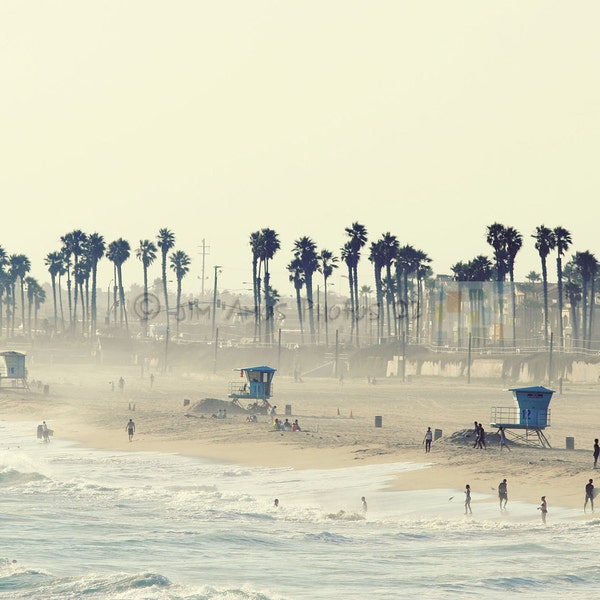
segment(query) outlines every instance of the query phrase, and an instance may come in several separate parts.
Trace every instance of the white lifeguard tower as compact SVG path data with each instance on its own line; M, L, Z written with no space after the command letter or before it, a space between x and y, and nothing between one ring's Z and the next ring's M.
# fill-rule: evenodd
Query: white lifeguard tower
M25 354L14 351L0 352L0 387L2 387L4 381L10 381L11 387L29 389L27 382L27 371L25 365Z
M491 413L491 427L504 428L507 435L521 442L531 445L540 445L544 447L551 447L543 431L546 427L550 427L550 411L549 406L554 390L549 389L542 386L534 386L521 388L511 388L507 390L512 392L516 404L512 407L493 407Z

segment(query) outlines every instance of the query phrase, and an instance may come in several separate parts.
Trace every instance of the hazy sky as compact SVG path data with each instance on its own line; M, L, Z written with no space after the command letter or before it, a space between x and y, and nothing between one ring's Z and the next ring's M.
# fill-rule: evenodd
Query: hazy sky
M596 1L373 1L141 0L89 2L3 0L0 4L0 196L2 200L0 243L10 253L27 253L33 264L32 274L46 282L43 256L59 247L59 236L75 228L102 233L107 242L123 236L135 247L142 238L154 238L160 227L170 227L194 261L184 291L200 290L201 240L207 239L206 276L215 264L224 265L219 286L242 289L250 276L249 233L266 226L279 232L283 248L272 263L275 285L284 295L293 293L285 269L294 239L309 234L320 247L338 251L344 241L344 228L356 220L366 225L371 242L387 230L429 254L435 272L449 272L450 264L492 251L485 242L485 227L495 221L518 228L526 239L516 266L519 278L540 266L530 235L537 225L564 226L572 232L575 249L600 253L598 226L600 111L600 4ZM141 264L133 256L124 268L125 281L142 281ZM112 272L106 265L98 285L107 286ZM371 278L371 267L364 256L364 276ZM158 262L149 276L159 277Z

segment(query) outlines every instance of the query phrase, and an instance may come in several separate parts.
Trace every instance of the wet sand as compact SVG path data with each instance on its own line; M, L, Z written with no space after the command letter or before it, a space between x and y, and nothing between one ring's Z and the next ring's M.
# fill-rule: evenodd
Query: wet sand
M88 368L30 367L30 377L43 383L28 392L4 387L0 390L1 419L40 422L45 419L56 435L88 447L124 451L150 451L176 453L245 465L327 469L384 462L431 462L430 468L399 474L393 485L398 490L448 488L462 491L468 482L474 492L490 493L495 502L498 482L507 477L510 499L537 503L543 494L551 504L577 508L583 505L585 484L594 474L592 454L593 439L600 436L596 420L599 386L564 384L562 395L555 393L551 403L551 425L545 432L552 449L518 445L508 440L512 451L500 450L494 428L489 427L491 408L513 406L512 394L499 381L471 382L438 378L415 378L408 384L395 379L378 379L374 385L362 380L308 379L301 384L279 373L275 378L273 400L279 416L285 418L285 405L291 406L291 419L299 419L302 432L276 432L268 416L259 414L257 423L250 423L229 404L227 419L214 419L194 408L204 397L227 401L228 382L236 380L237 374L200 375L185 373L166 374L156 373L154 383L136 367L101 367ZM473 449L473 420L482 422L488 433L488 450ZM443 431L442 437L434 442L430 454L424 453L423 437L428 426ZM137 424L133 442L129 442L124 426L131 417ZM575 437L575 450L565 450L565 437ZM121 375L126 382L122 392L116 383ZM375 427L375 416L381 417L383 427ZM43 394L43 385L49 385L49 395Z

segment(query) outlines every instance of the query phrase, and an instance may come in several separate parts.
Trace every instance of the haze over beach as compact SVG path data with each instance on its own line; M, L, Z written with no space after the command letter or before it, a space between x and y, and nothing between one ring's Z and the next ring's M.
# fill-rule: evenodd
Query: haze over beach
M388 231L430 255L435 273L448 273L452 263L489 253L484 228L495 221L517 228L526 237L526 247L516 264L518 281L540 264L529 237L538 225L567 227L578 250L598 251L593 211L600 187L595 161L599 126L598 39L594 26L600 9L594 1L577 2L577 9L560 1L504 2L500 5L477 2L364 3L180 2L175 7L153 0L123 3L4 3L0 9L0 32L4 42L0 65L6 92L0 99L2 126L0 195L10 207L10 219L3 220L1 244L10 252L25 252L31 259L34 277L47 280L42 258L57 247L61 235L74 229L100 232L109 241L123 236L133 245L167 226L177 233L179 246L193 258L193 273L184 290L197 293L202 238L211 246L207 266L223 265L223 287L238 290L249 277L248 236L264 226L280 232L283 250L273 284L280 290L288 285L284 268L294 239L308 234L321 246L338 252L344 241L344 228L354 220L366 225L371 240ZM141 282L140 269L126 263L125 280ZM100 265L103 281L112 278L106 261Z
M0 4L0 68L4 92L0 97L0 193L5 211L0 227L0 598L120 600L294 600L486 596L594 598L600 590L599 522L584 493L595 478L594 440L599 437L600 343L597 214L600 180L596 163L600 123L598 3L543 1L493 3L314 1L84 3L69 1ZM485 427L487 448L476 448L474 421ZM508 480L508 505L499 504L499 482ZM508 448L501 448L498 424L507 425ZM276 422L290 419L300 430L279 429ZM430 453L425 445L428 426L435 433ZM514 387L528 400L516 405ZM472 516L464 504L468 485Z

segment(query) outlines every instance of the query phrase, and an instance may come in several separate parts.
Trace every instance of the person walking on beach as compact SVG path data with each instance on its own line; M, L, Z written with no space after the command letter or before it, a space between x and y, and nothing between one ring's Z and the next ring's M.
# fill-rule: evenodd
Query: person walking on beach
M49 435L50 434L49 430L45 421L43 421L42 426L42 432L43 440L46 444L50 442Z
M541 516L543 524L546 524L547 506L546 497L542 495L541 500L541 504L538 508L541 512Z
M476 448L478 444L479 440L479 432L480 424L476 421L474 421L474 432L475 440L472 448Z
M507 440L505 431L503 427L499 427L500 443L500 450L502 451L503 447L504 447L509 451L511 450L507 444Z
M133 436L135 431L135 424L131 418L130 418L126 426L126 430L128 434L129 439L130 443L133 440Z
M430 452L432 440L433 438L433 432L431 431L431 427L428 427L423 441L423 444L425 444L425 452L428 453Z
M594 441L593 454L594 460L594 464L593 469L597 468L597 465L598 459L600 455L600 447L598 438L597 437Z
M587 505L589 500L591 506L591 510L593 514L594 510L594 490L593 479L589 479L589 482L585 485L585 491L584 514L586 511Z
M483 427L481 423L479 423L479 436L477 442L477 448L482 449L487 449L485 441L485 432Z
M506 510L506 506L508 498L507 493L507 480L503 479L501 483L500 483L498 487L499 503L501 512Z
M470 514L472 514L471 505L471 492L470 485L466 483L465 494L465 515Z

